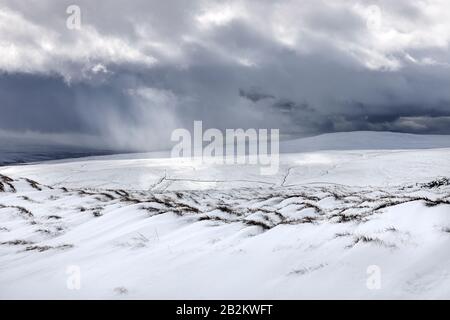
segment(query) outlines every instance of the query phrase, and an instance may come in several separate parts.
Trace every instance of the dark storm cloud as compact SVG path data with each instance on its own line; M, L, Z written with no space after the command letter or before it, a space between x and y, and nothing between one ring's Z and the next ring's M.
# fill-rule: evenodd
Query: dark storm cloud
M195 1L129 1L126 6L120 1L78 1L82 14L83 29L76 31L65 29L66 7L73 2L44 0L31 5L29 1L1 0L0 19L0 113L0 130L11 132L32 132L55 135L73 135L76 143L78 135L90 136L98 146L137 149L159 148L167 145L172 128L192 126L193 120L203 120L205 127L227 128L248 127L280 128L282 133L289 135L305 135L337 131L366 130L385 130L422 133L449 133L450 71L448 43L450 38L449 11L445 2L429 3L426 11L422 1L376 1L369 3L358 1L223 1L217 2Z
M88 133L98 133L98 128L83 117L83 113L92 113L92 115L103 115L107 108L114 108L125 118L130 115L126 110L127 102L123 93L110 86L93 86L80 83L69 86L59 77L48 77L39 75L21 74L4 75L0 76L0 96L2 96L0 126L5 129L32 130L56 133L66 132L71 133L83 132Z
M269 94L263 93L259 90L255 88L250 88L249 90L241 89L239 89L239 94L240 96L248 99L253 102L257 102L264 99L274 99L275 97Z

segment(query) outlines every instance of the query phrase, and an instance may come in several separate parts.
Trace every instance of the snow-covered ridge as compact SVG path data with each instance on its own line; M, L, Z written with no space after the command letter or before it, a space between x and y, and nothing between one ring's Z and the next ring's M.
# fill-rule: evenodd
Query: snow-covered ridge
M274 298L449 298L450 230L450 179L443 178L425 183L384 188L354 187L336 185L248 188L223 190L171 191L166 192L50 187L29 179L15 179L2 175L0 179L0 254L2 269L0 276L1 298ZM75 291L66 289L67 265L78 265L82 271L82 289ZM366 268L376 264L382 271L382 287L378 290L368 290Z
M142 154L87 158L0 168L0 298L178 298L183 299L250 298L450 298L450 160L450 148L398 150L366 150L351 143L355 149L282 153L280 157L280 171L272 176L260 176L258 165L217 165L186 159L173 159ZM80 269L81 290L69 290L67 271L72 265ZM380 274L379 288L372 288L367 282L374 267ZM434 145L442 148L444 141L437 139Z
M324 134L311 137L285 141L280 144L280 152L307 152L323 150L396 150L419 149L446 148L450 148L450 136L446 135L425 135L401 133L389 132L358 131L354 132L343 132Z

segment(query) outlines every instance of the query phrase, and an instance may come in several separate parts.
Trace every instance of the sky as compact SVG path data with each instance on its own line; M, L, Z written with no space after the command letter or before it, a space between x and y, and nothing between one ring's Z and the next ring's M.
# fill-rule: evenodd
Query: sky
M284 137L300 137L332 132L368 130L432 134L450 134L450 2L442 0L355 1L351 0L221 1L75 0L0 0L0 136L119 150L154 150L166 147L175 128L192 128L194 120L202 120L204 128L278 128ZM79 26L76 21L72 5L79 7Z

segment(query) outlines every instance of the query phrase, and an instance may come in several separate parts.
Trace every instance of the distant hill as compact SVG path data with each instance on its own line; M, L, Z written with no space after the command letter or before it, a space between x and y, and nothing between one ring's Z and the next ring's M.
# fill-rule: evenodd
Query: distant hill
M360 131L354 132L345 132L324 134L316 136L280 142L280 152L306 152L322 150L385 150L408 149L450 148L450 135L422 135L402 133L386 132Z

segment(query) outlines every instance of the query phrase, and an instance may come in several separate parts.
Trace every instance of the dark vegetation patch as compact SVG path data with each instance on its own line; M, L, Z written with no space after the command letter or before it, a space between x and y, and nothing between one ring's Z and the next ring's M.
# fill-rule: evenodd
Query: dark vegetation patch
M325 264L318 264L320 265L309 267L305 267L298 269L296 269L290 272L289 275L303 275L308 274L315 271L319 270L325 267L327 265Z
M127 191L120 189L116 190L107 190L113 192L122 197L129 197L130 195Z
M349 237L353 235L352 233L348 232L339 232L341 233L336 233L335 236L335 238Z
M9 241L1 242L0 244L3 245L17 246L20 245L30 245L34 244L34 242L25 240L11 240L13 241Z
M12 183L14 180L11 178L7 176L0 174L0 192L6 192L6 186L8 186L10 188L11 192L15 193L16 191L16 189Z
M92 213L94 217L101 217L103 214L100 212L102 211L94 210Z
M260 227L264 230L268 230L272 228L273 226L267 224L261 221L253 220L243 220L242 222L247 225L250 226L256 226Z
M30 186L34 189L39 190L37 191L42 191L42 189L39 183L33 180L26 178L25 181L27 181Z
M10 183L14 181L13 179L9 177L2 174L0 174L0 180L4 181L2 182Z
M25 251L31 251L44 252L50 250L55 250L53 249L60 250L64 250L69 249L75 247L71 244L65 244L56 246L42 245L32 245L25 248Z
M48 228L41 228L36 230L36 232L37 232L48 235L55 236L61 233L64 229L64 228L60 226L57 226L52 230Z
M391 249L398 247L394 244L388 243L378 238L374 237L367 236L363 235L356 235L353 240L353 244L348 247L352 247L360 243L369 243L374 244L378 246L388 248L393 248Z
M450 186L450 179L446 177L442 177L444 178L437 179L427 183L419 184L422 187L430 189L437 188L444 186Z
M21 206L8 206L1 204L0 205L0 209L10 208L15 209L19 212L20 215L25 217L27 218L31 218L35 216L27 209Z
M120 200L123 202L131 203L136 204L144 203L145 201L135 198L134 198L130 196L123 196Z
M216 207L216 209L226 213L233 214L233 210L228 206L224 205L220 205Z
M361 214L356 214L358 213L352 214L347 214L340 212L342 213L338 213L332 214L329 216L330 220L332 220L337 223L343 223L354 222L359 223L362 221L363 221L364 216Z
M60 216L56 215L49 215L48 217L47 215L47 219L51 220L50 219L58 220L62 219Z
M36 201L32 200L30 197L26 196L20 196L19 198L23 199L22 200L34 203L36 203Z
M110 194L105 192L100 192L102 193L97 193L96 199L99 201L105 202L115 200L116 198Z

